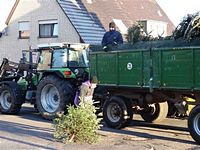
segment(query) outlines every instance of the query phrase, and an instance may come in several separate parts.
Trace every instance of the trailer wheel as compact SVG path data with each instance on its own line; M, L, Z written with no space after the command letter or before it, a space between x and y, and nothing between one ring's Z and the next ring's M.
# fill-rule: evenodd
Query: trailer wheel
M103 108L104 102L105 102L107 98L108 92L104 87L97 86L94 90L93 96L94 104L94 105L96 109L96 113L97 115L102 112L103 112Z
M20 88L17 83L13 82L6 82L9 84L5 84L1 85L0 90L0 111L5 114L16 114L20 111L22 103L23 103L23 99L22 97Z
M36 100L37 108L40 113L45 119L49 119L49 120L53 119L61 114L63 114L66 110L67 105L69 105L73 100L73 93L72 86L67 82L55 76L50 75L52 76L47 76L42 79L38 85L37 89Z
M110 127L118 129L125 127L129 122L131 119L132 121L133 113L133 112L131 108L131 105L127 105L127 103L120 97L114 96L109 99L111 100L107 100L104 105L103 110L103 117L107 125Z
M198 105L194 107L190 113L188 120L188 126L190 134L195 141L199 144L200 144L200 105Z
M148 107L141 111L141 117L147 122L149 122L153 123L160 122L166 118L168 113L168 104L167 102L163 102L161 103L149 104Z

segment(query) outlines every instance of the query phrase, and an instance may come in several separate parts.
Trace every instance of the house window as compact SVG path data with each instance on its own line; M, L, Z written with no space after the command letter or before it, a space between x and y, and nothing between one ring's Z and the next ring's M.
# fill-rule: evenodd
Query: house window
M58 24L57 20L50 20L46 21L39 21L39 37L42 38L47 38L58 37Z
M19 31L19 38L21 39L25 39L30 37L30 22L28 21L22 21L24 22L20 22L18 23Z

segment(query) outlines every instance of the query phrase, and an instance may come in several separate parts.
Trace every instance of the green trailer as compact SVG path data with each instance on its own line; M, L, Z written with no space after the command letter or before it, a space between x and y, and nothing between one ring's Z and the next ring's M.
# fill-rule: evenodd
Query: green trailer
M90 54L90 60L91 76L96 76L98 80L98 84L94 94L94 99L101 102L99 106L102 109L105 122L111 127L118 128L126 126L129 121L132 120L134 113L139 113L145 121L152 122L158 122L163 120L170 112L171 105L173 104L180 114L189 114L188 125L192 137L200 144L200 58L200 47L196 46L192 47L160 48L155 48L135 49L130 47L118 50L114 49L107 52L101 51L92 51Z

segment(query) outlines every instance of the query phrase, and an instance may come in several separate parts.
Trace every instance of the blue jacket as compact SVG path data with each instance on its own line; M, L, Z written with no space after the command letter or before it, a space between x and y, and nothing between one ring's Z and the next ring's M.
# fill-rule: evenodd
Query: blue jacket
M102 42L102 46L106 46L109 45L109 44L114 46L115 45L119 44L123 44L123 39L121 33L115 30L111 30L111 31L106 32L103 37Z

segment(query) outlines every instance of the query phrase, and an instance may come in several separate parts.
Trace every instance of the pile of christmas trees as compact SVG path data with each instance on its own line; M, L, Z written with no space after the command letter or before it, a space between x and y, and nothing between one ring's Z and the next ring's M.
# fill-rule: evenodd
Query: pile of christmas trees
M170 40L176 40L181 41L180 43L193 41L194 40L200 39L200 12L193 14L189 14L183 18L183 19L177 27L176 27L171 36L166 37L162 37L162 35L161 35L157 37L153 37L152 38L151 33L148 33L144 32L143 27L140 23L136 23L128 29L127 39L128 43L134 44L141 41L151 41Z
M200 38L200 14L199 12L195 14L193 14L187 15L187 16L183 18L182 22L178 25L173 33L172 37L175 39L181 38L185 39L189 41L196 38Z

